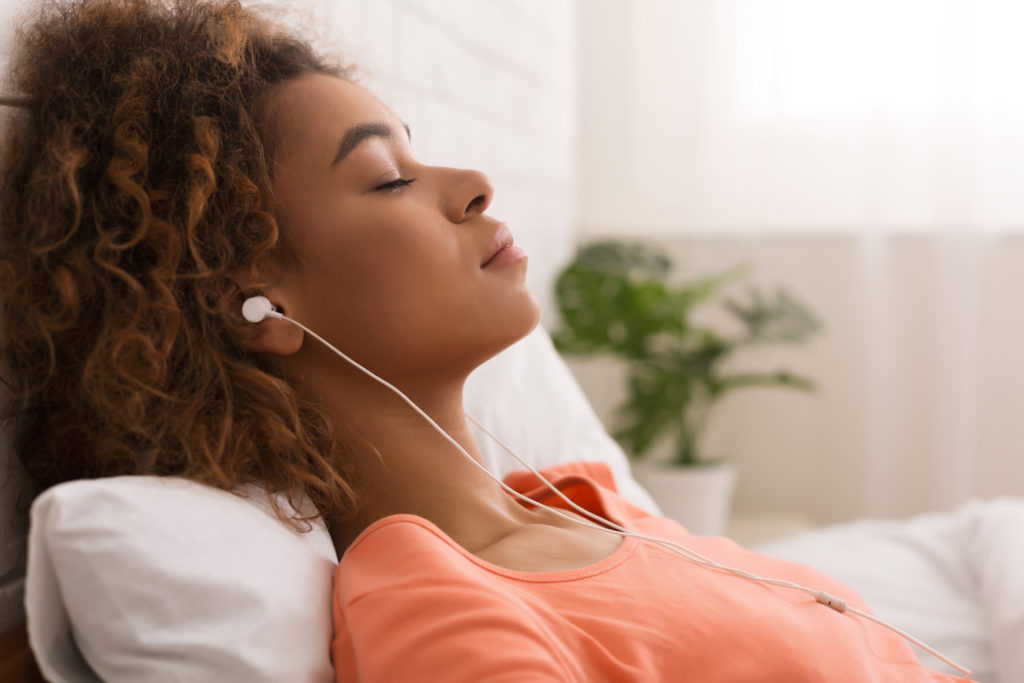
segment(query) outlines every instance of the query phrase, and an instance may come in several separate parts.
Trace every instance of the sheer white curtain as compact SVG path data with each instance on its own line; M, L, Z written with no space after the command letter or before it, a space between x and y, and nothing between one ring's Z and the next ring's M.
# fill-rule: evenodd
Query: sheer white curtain
M805 361L824 386L814 408L783 415L785 401L768 395L726 407L714 444L732 450L757 480L740 489L740 506L784 508L795 505L823 519L866 514L899 514L947 506L976 495L1024 494L1024 357L1024 317L1019 313L1024 271L1024 44L1024 4L991 0L649 0L630 4L599 0L583 5L584 91L581 238L625 234L660 237L680 247L693 264L716 267L741 258L765 263L767 272L817 306L828 330ZM807 479L787 476L806 467L857 488L828 500L827 494L806 492ZM762 491L773 467L787 475L772 483L776 497ZM769 434L756 432L762 415L776 415ZM777 442L801 452L771 452Z

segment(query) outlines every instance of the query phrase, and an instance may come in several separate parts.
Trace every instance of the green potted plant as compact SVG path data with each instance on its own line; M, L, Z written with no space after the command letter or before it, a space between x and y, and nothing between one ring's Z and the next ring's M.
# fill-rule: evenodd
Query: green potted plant
M719 310L732 320L732 334L696 321L695 313L715 301L722 289L744 278L749 269L743 266L691 281L671 283L673 265L663 249L648 243L607 241L584 245L559 275L554 289L563 324L551 335L557 349L565 355L611 354L622 358L627 366L627 397L617 409L613 436L633 458L644 458L658 439L668 434L672 449L667 462L657 467L637 468L637 474L667 515L675 518L695 533L723 534L735 473L725 461L706 458L700 440L711 410L724 396L744 387L777 386L806 391L814 389L814 382L783 369L765 372L730 372L725 365L741 349L760 345L800 343L820 328L810 311L780 287L770 296L751 286L744 298L729 297L719 302Z

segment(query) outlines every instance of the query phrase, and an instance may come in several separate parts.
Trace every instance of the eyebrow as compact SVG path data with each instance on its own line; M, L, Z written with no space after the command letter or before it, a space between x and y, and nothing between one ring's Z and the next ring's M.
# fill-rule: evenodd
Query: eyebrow
M331 163L333 168L342 162L346 156L365 140L375 138L391 139L395 136L393 129L387 124L383 122L366 122L352 127L345 133L339 145L337 153ZM411 132L407 124L403 124L408 137L411 141Z

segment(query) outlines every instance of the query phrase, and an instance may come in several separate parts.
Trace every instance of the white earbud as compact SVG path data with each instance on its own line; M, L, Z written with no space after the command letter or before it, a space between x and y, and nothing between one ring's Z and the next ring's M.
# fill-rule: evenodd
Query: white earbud
M263 296L256 296L248 298L243 304L242 309L243 316L249 323L258 323L267 318L273 318L280 319L282 315L278 308L271 303L270 300Z

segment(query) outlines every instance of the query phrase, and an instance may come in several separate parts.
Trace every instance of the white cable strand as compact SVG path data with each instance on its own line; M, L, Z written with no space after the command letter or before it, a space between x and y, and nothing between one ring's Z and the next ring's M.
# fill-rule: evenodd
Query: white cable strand
M762 577L748 571L723 565L673 541L632 531L612 521L590 512L567 497L531 465L520 457L469 414L464 414L477 426L575 511L590 519L596 520L599 524L581 520L530 498L510 487L490 472L399 389L376 375L346 355L303 324L276 311L269 311L266 316L288 321L300 328L345 360L398 395L473 464L508 493L533 506L538 506L579 525L622 536L628 536L654 543L696 564L724 572L749 580L799 590L812 596L817 601L839 612L850 612L887 628L963 674L970 680L972 672L914 637L874 616L847 605L845 601L823 591L819 591L785 580Z

